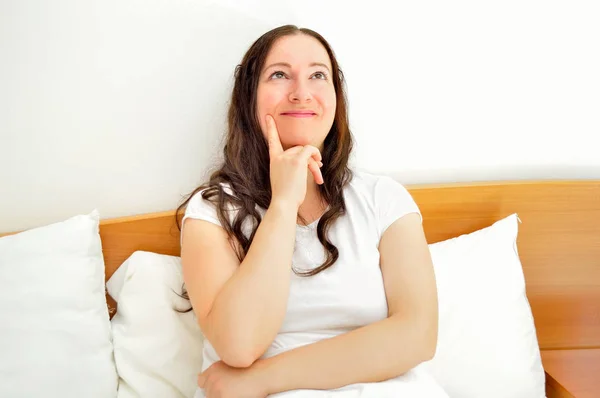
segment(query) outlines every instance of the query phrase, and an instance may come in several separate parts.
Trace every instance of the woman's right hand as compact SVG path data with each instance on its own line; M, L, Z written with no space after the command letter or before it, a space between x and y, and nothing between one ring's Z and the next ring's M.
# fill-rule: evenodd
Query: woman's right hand
M266 115L267 137L269 147L270 161L270 174L272 193L272 201L280 201L285 203L292 204L299 208L306 196L308 171L312 173L316 184L323 184L323 178L320 170L322 158L319 149L311 145L301 146L296 146L284 151L279 136L274 119L270 115Z

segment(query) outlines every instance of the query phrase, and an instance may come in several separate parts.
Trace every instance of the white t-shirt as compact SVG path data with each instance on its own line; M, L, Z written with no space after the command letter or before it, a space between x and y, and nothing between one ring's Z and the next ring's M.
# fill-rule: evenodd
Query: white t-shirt
M379 260L378 246L382 235L392 223L408 213L421 213L408 191L399 183L388 177L354 171L354 177L344 190L347 212L329 228L328 237L339 250L339 258L332 266L316 275L308 277L299 276L290 269L291 275L290 290L285 318L277 336L263 357L269 357L297 347L335 336L386 318L388 314L387 302ZM334 390L297 390L271 395L284 398L349 397L408 397L447 398L447 396L422 367L419 366L399 377L385 382L355 384ZM326 258L326 252L317 237L318 220L307 226L296 226L296 242L291 264L297 270L310 270L321 265ZM189 202L182 223L188 218L201 219L220 225L214 206L198 193ZM209 341L205 340L203 359L203 371L220 359ZM204 397L202 390L198 389L195 398ZM257 208L262 216L266 209ZM248 226L243 231L248 234Z

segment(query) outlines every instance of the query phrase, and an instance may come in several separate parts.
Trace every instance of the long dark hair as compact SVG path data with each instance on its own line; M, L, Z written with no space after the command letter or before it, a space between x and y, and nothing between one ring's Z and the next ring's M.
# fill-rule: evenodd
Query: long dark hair
M252 44L235 70L235 80L228 115L228 129L223 152L224 160L221 166L211 174L209 182L195 189L177 209L176 216L177 226L181 232L181 217L184 209L193 195L203 190L202 197L215 205L220 223L226 231L238 258L241 263L249 249L262 218L255 206L265 209L269 207L272 195L270 180L270 161L267 141L262 132L257 115L257 89L261 72L270 49L277 39L289 35L304 34L316 38L326 49L332 65L332 79L336 94L336 111L333 124L324 142L322 154L323 162L322 172L324 184L318 186L321 197L330 206L318 222L317 237L328 253L325 262L318 267L306 272L294 272L303 276L315 275L333 265L339 256L338 248L327 238L327 231L336 219L345 213L346 208L342 190L353 177L348 164L353 145L352 135L349 128L344 78L331 46L321 35L311 30L291 25L285 25L267 32ZM252 223L252 232L248 238L242 231L242 225L248 217ZM238 210L233 221L229 217L231 206ZM233 196L224 190L223 184L230 186Z

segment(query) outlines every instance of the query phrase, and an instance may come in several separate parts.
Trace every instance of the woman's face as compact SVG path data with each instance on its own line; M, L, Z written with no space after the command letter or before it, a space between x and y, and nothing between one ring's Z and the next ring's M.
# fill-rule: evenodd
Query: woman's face
M331 76L331 62L325 49L318 40L308 35L300 34L280 38L273 45L268 55L259 79L257 98L257 110L263 134L266 134L265 116L269 114L274 118L284 150L299 145L313 145L320 149L333 123L336 109L336 95Z

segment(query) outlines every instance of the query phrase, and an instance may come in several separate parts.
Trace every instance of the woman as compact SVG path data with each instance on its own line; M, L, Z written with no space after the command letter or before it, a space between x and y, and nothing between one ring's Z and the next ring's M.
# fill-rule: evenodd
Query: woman
M437 338L437 296L433 268L418 208L404 187L389 178L351 171L347 165L353 144L348 122L343 76L330 45L315 31L284 25L263 35L252 45L237 68L228 118L229 125L222 166L181 205L187 207L182 222L182 264L187 291L205 338L203 372L199 375L197 397L401 397L448 397L418 365L434 356Z

